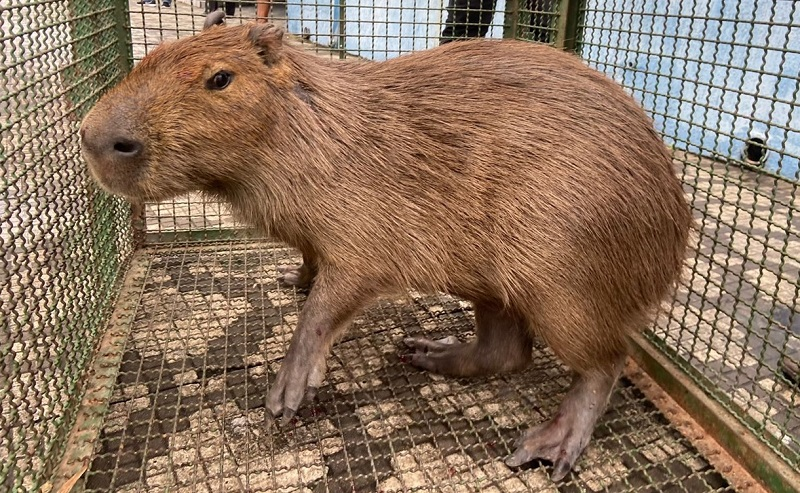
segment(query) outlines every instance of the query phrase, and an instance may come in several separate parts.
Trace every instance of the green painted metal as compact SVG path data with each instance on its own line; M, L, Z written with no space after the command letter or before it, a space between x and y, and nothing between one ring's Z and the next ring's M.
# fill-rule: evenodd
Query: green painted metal
M558 27L555 38L555 46L568 51L575 51L578 40L578 29L580 12L584 0L559 0L558 9Z
M504 25L503 38L515 39L518 38L520 15L520 0L507 0L504 18Z
M800 473L790 467L768 447L761 442L725 408L709 396L707 391L696 384L694 380L687 375L687 369L676 365L664 346L643 336L634 336L632 340L633 356L635 361L685 410L755 478L770 491L776 493L795 493L800 491Z
M251 241L262 237L257 231L250 229L209 229L207 230L198 230L171 232L147 233L145 236L144 244L151 246L177 243L196 242L210 242L229 241Z

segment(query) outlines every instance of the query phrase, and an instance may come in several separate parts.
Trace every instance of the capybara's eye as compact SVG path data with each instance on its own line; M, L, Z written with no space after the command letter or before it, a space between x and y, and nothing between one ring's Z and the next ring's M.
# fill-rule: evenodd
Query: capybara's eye
M207 83L209 89L220 90L226 88L230 83L232 79L232 75L229 73L224 71L220 71L215 74Z

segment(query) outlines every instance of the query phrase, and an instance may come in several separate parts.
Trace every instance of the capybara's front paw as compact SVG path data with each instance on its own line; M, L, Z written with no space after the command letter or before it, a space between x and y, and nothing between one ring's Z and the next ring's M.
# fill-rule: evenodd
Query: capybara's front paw
M325 357L314 355L320 353L302 344L298 350L292 345L277 374L276 379L269 392L267 400L267 408L271 413L273 417L283 416L283 424L287 424L295 415L301 405L313 401L319 388L323 382L326 370Z

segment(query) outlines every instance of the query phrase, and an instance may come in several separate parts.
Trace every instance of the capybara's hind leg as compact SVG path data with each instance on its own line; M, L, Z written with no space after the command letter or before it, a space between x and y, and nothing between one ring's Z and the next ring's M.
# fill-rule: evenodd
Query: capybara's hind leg
M406 338L405 344L417 351L412 355L411 364L432 372L453 376L463 377L519 370L527 366L531 359L532 339L525 320L508 312L491 306L476 304L475 309L477 339L467 343L459 343L455 337L449 337L436 341L419 337Z
M303 263L299 266L279 266L278 269L279 274L278 281L286 285L296 287L300 289L308 289L313 283L316 273L316 265L313 256L303 253Z
M577 459L588 444L598 419L604 413L609 398L623 366L624 357L620 357L609 369L608 373L591 373L575 374L572 384L557 413L552 419L529 430L518 440L516 451L506 460L506 464L511 467L519 466L535 459L544 459L553 462L552 481L560 481L569 473Z

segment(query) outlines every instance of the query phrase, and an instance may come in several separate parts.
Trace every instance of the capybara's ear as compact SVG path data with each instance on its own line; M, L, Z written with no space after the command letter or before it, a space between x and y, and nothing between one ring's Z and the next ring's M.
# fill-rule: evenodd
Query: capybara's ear
M257 23L252 25L250 28L249 36L251 40L257 47L261 48L261 55L265 58L266 62L271 64L277 62L280 58L284 32L282 28L272 24Z
M215 25L224 25L225 12L222 10L216 10L208 14L206 18L202 29L205 30Z

